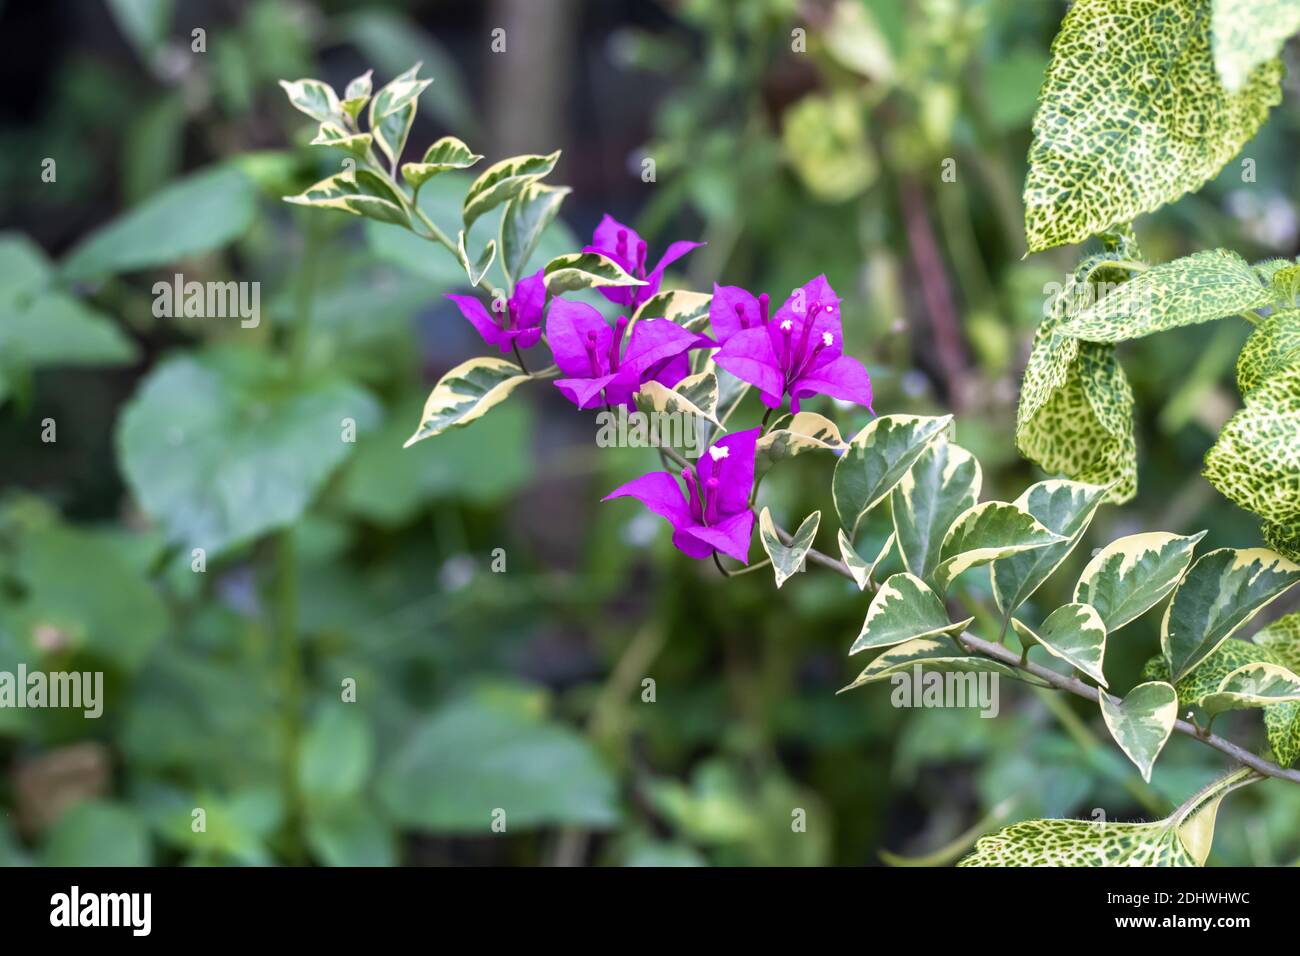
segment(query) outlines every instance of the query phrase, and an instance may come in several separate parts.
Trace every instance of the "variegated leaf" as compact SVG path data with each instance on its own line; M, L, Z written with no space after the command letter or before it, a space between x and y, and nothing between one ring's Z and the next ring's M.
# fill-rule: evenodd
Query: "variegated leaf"
M1139 770L1144 780L1149 782L1154 763L1171 734L1178 715L1178 698L1174 687L1166 682L1154 681L1141 684L1134 688L1119 702L1103 692L1098 698L1104 721L1115 741Z
M1053 479L1031 485L1013 504L1033 516L1041 524L1064 539L1056 544L1011 555L996 561L990 566L995 602L1004 615L1010 615L1025 602L1060 565L1078 544L1107 492L1105 487L1058 479Z
M1300 310L1287 310L1273 313L1260 320L1239 353L1236 370L1238 388L1242 396L1247 396L1274 375L1289 367L1300 366Z
M568 187L547 185L535 182L523 188L506 207L501 224L501 244L504 268L511 279L516 280L523 276L529 260L545 230L555 218L565 198L572 190Z
M712 299L711 294L682 290L669 290L659 292L639 306L633 317L633 323L644 318L665 318L694 332L704 332L708 325L709 310ZM696 354L706 359L709 353L701 352Z
M414 190L418 190L427 181L440 173L450 170L463 170L471 167L482 159L482 155L474 154L464 142L453 136L444 136L429 146L419 163L405 163L400 167L404 179Z
M321 123L331 122L338 123L342 118L339 100L333 88L319 80L305 78L294 81L279 81L279 85L285 90L291 104L297 109Z
M779 461L813 451L838 451L846 446L836 424L820 414L809 412L800 412L792 416L787 415L775 422L769 431L758 440L756 448L756 471L766 471Z
M421 63L415 65L395 78L375 93L370 101L368 119L372 131L382 124L385 119L395 115L404 115L409 111L413 119L419 95L434 81L430 79L418 79L418 73Z
M944 536L958 517L977 503L982 485L982 467L971 453L940 435L930 443L891 493L891 507L895 533L903 563L908 572L928 582L932 582Z
M530 379L517 365L497 357L478 357L467 361L449 371L436 385L426 401L419 426L403 447L408 447L418 441L438 435L451 428L462 427L481 417L511 394L515 388Z
M671 389L654 380L643 383L634 397L639 411L658 415L681 415L682 429L700 427L700 420L716 424L716 412L718 396L718 385L716 375L709 370L686 378ZM702 452L704 447L701 442L693 445L697 452Z
M311 141L310 145L330 146L341 149L359 159L365 159L370 149L373 138L371 134L350 132L332 122L321 123L317 136Z
M1201 707L1211 715L1234 709L1264 707L1280 704L1300 702L1300 677L1285 667L1273 663L1259 662L1244 665L1226 675L1217 690L1201 700Z
M1250 139L1280 99L1281 64L1274 58L1256 69L1239 91L1230 92L1221 84L1211 53L1211 4L1205 0L1077 0L1068 10L1052 48L1052 60L1040 95L1024 193L1028 247L1031 252L1088 239L1113 225L1127 222L1202 186Z
M612 260L598 253L571 253L554 258L544 268L544 279L548 295L557 296L565 292L607 286L628 286L645 285L644 281L631 276Z
M842 559L851 572L854 581L860 591L864 591L872 580L875 570L893 548L895 539L892 534L888 536L875 560L869 563L860 555L844 531L840 528L837 537Z
M345 89L343 99L340 105L342 111L355 121L370 99L372 92L372 82L373 70L367 70L366 72L350 81Z
M481 216L497 206L514 198L528 186L551 174L561 153L557 151L547 155L525 155L508 158L490 166L472 183L465 197L462 212L464 225L467 230Z
M1245 407L1236 413L1222 429L1215 444L1206 455L1204 476L1223 494L1239 506L1258 515L1271 525L1291 528L1300 523L1300 412L1300 364L1279 371L1252 391L1245 399Z
M458 243L457 256L462 267L465 271L471 285L477 287L495 259L496 253L496 241L490 239L475 261L471 262L466 247L466 230L461 230L458 236Z
M1267 549L1225 549L1208 552L1196 561L1176 589L1162 621L1161 646L1174 683L1178 682L1264 607L1300 580L1300 567Z
M952 421L952 416L931 417L907 415L888 415L874 419L855 436L835 467L832 488L838 519L852 540L864 515L889 495L893 488L907 473L926 448Z
M1073 601L1092 605L1101 617L1109 633L1113 633L1153 607L1174 589L1191 563L1195 546L1204 537L1205 531L1186 537L1160 531L1129 536L1118 539L1099 551L1083 570L1074 590Z
M1233 93L1246 85L1253 71L1277 57L1287 39L1300 29L1300 0L1212 0L1212 43L1215 66L1226 89Z
M972 622L973 617L956 623L951 622L940 598L920 579L907 573L899 573L892 576L885 581L872 599L860 633L849 651L850 656L866 649L885 647L918 638L960 633Z
M1033 516L1015 505L994 501L976 505L961 514L946 533L940 549L939 562L934 574L935 586L943 593L956 577L966 570L1017 553L1060 543L1065 540L1037 521Z
M1272 302L1272 292L1259 279L1252 267L1236 253L1220 249L1204 251L1152 267L1119 286L1088 308L1068 318L1060 328L1062 334L1093 342L1116 343L1183 326L1211 321L1263 307Z
M814 541L821 517L821 511L815 511L804 520L793 534L788 546L781 541L768 508L764 507L759 516L760 542L771 560L775 576L775 582L778 589L792 576L804 569L807 554Z
M360 169L350 173L341 173L318 182L300 195L284 198L287 203L336 209L382 222L409 226L409 218L403 199L381 179L369 171Z
M1024 644L1037 643L1054 656L1065 661L1091 678L1102 687L1108 686L1103 669L1107 631L1097 611L1088 604L1069 604L1058 608L1050 614L1036 632L1013 617L1011 623Z
M910 671L919 664L924 671L971 673L991 673L1007 679L1020 680L1026 678L1023 673L990 658L966 653L949 635L919 638L886 648L866 667L852 683L839 690L837 695L867 684L884 680L897 673ZM1031 677L1027 682L1038 684Z

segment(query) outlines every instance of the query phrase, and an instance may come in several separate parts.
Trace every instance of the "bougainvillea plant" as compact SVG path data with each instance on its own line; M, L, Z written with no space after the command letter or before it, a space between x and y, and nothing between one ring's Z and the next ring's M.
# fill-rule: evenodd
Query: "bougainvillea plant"
M1202 864L1208 854L1218 802L1232 790L1268 776L1300 783L1292 764L1300 751L1300 616L1286 617L1247 642L1233 635L1300 578L1300 566L1267 549L1216 549L1192 559L1202 535L1136 534L1115 541L1095 554L1076 582L1072 601L1036 621L1025 604L1079 544L1101 503L1132 493L1124 470L1132 449L1086 382L1122 391L1122 372L1103 348L1048 327L1049 356L1038 351L1032 420L1091 408L1105 459L1087 479L1050 479L1031 485L1016 501L981 501L981 466L956 440L952 416L882 415L847 440L830 418L800 408L800 400L822 394L870 408L873 395L865 367L842 351L839 297L823 276L812 278L770 315L768 296L716 284L713 293L660 289L666 265L696 245L674 242L651 269L646 245L633 230L606 216L586 249L557 257L525 277L531 255L569 190L544 183L559 155L510 157L487 167L467 189L456 241L436 226L417 204L420 186L444 170L470 168L483 159L453 136L437 140L418 163L398 164L425 81L415 67L372 95L369 73L349 84L342 98L320 80L285 83L291 102L321 125L315 143L345 150L348 168L288 201L345 211L410 230L455 255L476 295L451 297L493 352L455 366L434 386L409 444L472 424L525 384L550 382L582 411L622 405L691 416L710 437L693 462L671 446L659 449L667 469L650 472L606 494L606 500L633 498L670 524L674 546L690 559L711 559L725 576L771 567L777 587L812 563L842 575L866 593L863 626L848 652L876 655L845 690L880 682L917 666L942 675L992 674L1079 696L1095 703L1117 745L1146 779L1171 733L1185 733L1232 758L1241 767L1192 797L1164 821L1128 824L1041 820L1016 824L980 841L965 864ZM823 515L816 510L789 533L766 507L754 514L759 479L784 459L808 453L827 457L840 557L814 548ZM1115 697L1104 670L1109 635L1163 604L1161 640L1140 684ZM1263 709L1270 752L1257 755L1213 733L1209 724L1223 711ZM1082 266L1076 282L1131 266L1131 238L1119 232L1107 237L1107 252ZM475 253L466 247L470 225L499 208L498 235ZM739 428L730 420L752 386L767 409L759 424ZM859 553L871 517L888 521L891 533L872 561ZM595 288L624 312L612 321L566 293ZM958 581L966 572L987 567L994 607ZM978 617L1001 625L995 640L967 630ZM495 289L486 274L499 255L506 285ZM749 563L754 525L766 559ZM876 581L887 558L904 569ZM552 362L524 357L535 350L549 352Z

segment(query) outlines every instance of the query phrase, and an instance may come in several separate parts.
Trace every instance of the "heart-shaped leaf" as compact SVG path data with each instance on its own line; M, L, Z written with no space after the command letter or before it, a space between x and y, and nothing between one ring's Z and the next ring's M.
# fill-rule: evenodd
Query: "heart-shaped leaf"
M1174 687L1166 682L1154 681L1137 685L1121 701L1117 701L1104 692L1100 693L1099 702L1104 721L1117 744L1138 768L1144 780L1149 782L1154 762L1171 734L1178 715L1178 699Z
M1085 604L1069 604L1058 608L1050 614L1038 631L1033 631L1017 619L1012 618L1012 625L1023 641L1040 644L1049 652L1086 674L1103 687L1107 686L1103 665L1107 633L1104 624L1095 609Z

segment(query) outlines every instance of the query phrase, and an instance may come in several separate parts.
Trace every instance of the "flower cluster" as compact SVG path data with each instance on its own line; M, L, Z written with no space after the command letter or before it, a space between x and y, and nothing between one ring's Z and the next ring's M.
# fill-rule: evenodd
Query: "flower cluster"
M768 410L779 409L789 397L791 411L798 414L801 400L819 394L871 408L872 386L864 365L842 352L841 301L823 275L799 288L770 316L768 294L754 295L740 287L715 285L708 313L713 337L692 331L667 318L619 316L612 326L594 307L559 297L547 304L542 271L518 281L513 294L492 316L475 297L448 295L487 343L507 352L530 348L545 340L560 374L554 385L580 409L634 407L634 396L649 381L672 389L691 373L691 351L711 350L714 365L756 389ZM761 427L724 435L713 442L693 465L686 464L679 473L652 472L622 486L602 499L633 497L672 525L674 546L692 558L710 558L717 552L747 564L755 516L750 506ZM633 315L658 292L665 268L701 244L682 240L671 244L654 267L647 272L647 244L635 231L605 214L585 252L595 252L611 260L644 285L600 287L601 295Z

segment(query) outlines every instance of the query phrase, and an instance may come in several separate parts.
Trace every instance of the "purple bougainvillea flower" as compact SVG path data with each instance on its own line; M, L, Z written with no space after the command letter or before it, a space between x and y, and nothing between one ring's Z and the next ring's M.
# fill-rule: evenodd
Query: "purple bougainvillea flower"
M680 475L686 492L675 476L667 472L648 473L618 488L601 500L623 497L635 497L654 513L668 520L673 528L672 544L691 558L705 559L716 551L747 564L754 518L748 502L754 477L756 441L760 430L755 428L725 436L710 445L693 466L684 467Z
M818 393L871 407L872 389L868 373L862 363L842 353L842 331L838 297L823 275L816 277L794 293L771 318L767 318L767 296L756 298L736 287L717 287L710 313L714 331L723 345L713 360L720 367L758 388L764 403L771 408L779 408L785 395L790 395L792 412L798 413L801 399Z
M646 282L643 286L604 287L599 290L607 299L632 311L657 293L664 272L668 266L704 243L685 241L673 242L650 272L646 272L647 246L636 231L605 214L594 232L592 244L584 248L583 252L595 252L610 258L631 275Z
M558 366L565 375L554 384L580 408L592 408L603 404L633 406L632 396L643 383L653 380L671 388L690 373L689 351L696 348L717 346L709 337L689 331L673 322L662 318L644 319L634 324L630 336L625 334L630 320L621 316L612 329L598 311L589 305L557 299L552 302L547 320L548 340Z
M546 294L542 269L532 275L520 280L515 287L514 295L505 302L505 310L498 316L493 316L477 297L450 294L446 297L456 303L462 314L477 330L487 344L497 346L503 354L510 352L515 343L521 349L527 349L537 344L541 335L541 322Z

